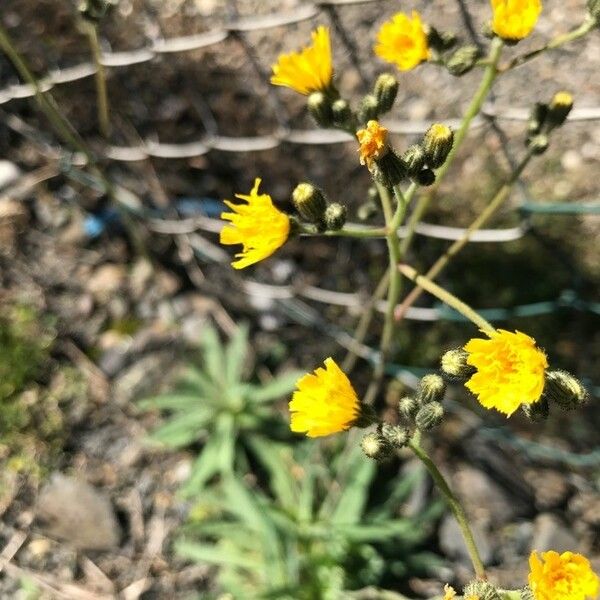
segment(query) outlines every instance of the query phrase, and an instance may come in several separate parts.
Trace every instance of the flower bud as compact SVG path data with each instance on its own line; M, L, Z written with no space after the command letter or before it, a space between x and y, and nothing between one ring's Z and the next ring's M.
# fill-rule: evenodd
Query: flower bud
M422 405L427 403L436 401L439 402L442 400L446 390L446 385L442 377L436 374L426 374L420 381L417 397L417 401Z
M476 580L469 583L464 587L463 594L463 598L476 598L479 600L501 600L501 596L495 587L487 581Z
M82 0L79 4L78 9L82 16L84 18L90 21L97 22L101 20L107 14L109 9L113 3L109 0Z
M545 124L548 112L548 105L544 103L537 102L534 106L530 115L528 123L528 130L530 135L534 135L540 133L544 124Z
M588 400L588 395L587 391L580 381L569 373L561 370L556 370L552 371L547 371L545 375L545 383L543 395L548 401L556 403L564 410L570 410L578 408Z
M407 173L410 177L417 176L425 165L425 154L422 147L416 144L409 147L402 156L402 159L406 167Z
M327 230L336 231L342 229L346 221L347 210L345 206L339 203L331 203L325 211L324 220Z
M378 432L371 432L364 436L361 441L361 447L365 455L370 458L377 460L381 460L388 457L391 453L393 449L387 440L382 437Z
M366 124L368 121L377 119L379 112L379 104L377 98L371 94L367 94L362 100L358 112L358 119L361 124Z
M435 173L432 169L426 168L418 173L413 179L421 186L430 186L434 184L436 179Z
M468 45L457 49L451 56L446 64L448 71L453 75L458 77L463 75L470 71L475 65L477 61L480 57L481 53L478 47L473 45Z
M441 167L444 163L453 147L454 135L450 127L444 124L436 123L427 130L423 139L423 146L428 166L434 169Z
M539 422L543 421L547 419L550 411L548 402L546 398L542 397L537 401L533 403L527 404L522 404L522 409L524 413L529 420L533 422Z
M443 406L439 402L435 401L433 402L429 402L420 407L416 414L415 419L416 426L421 430L424 431L430 430L436 427L442 422L444 414Z
M292 194L293 203L298 213L303 220L312 223L317 224L323 221L327 207L327 203L323 192L318 188L308 183L301 183L297 185Z
M600 25L600 0L588 0L587 6L589 13L593 19L595 19L597 25Z
M399 85L397 79L392 74L384 73L377 78L374 88L373 94L376 98L379 114L387 112L392 108L397 95Z
M408 429L397 425L392 425L388 423L384 423L381 427L380 434L390 445L392 447L396 449L400 448L406 445L410 438L410 433Z
M521 600L535 600L535 598L531 589L529 586L526 586L520 590L520 596Z
M573 96L568 92L562 91L555 94L548 107L547 122L550 129L557 128L564 124L573 106Z
M544 153L547 149L549 145L549 140L547 135L540 133L528 139L527 145L535 155L540 155Z
M312 92L308 98L307 103L307 107L309 112L317 124L318 125L325 128L330 127L333 123L333 112L331 103L328 97L323 92Z
M448 381L458 383L465 383L476 371L475 367L467 364L468 354L464 349L459 347L455 349L447 351L441 358L440 364L442 374Z
M457 39L456 35L450 32L441 32L429 24L426 24L426 31L428 46L436 52L441 53L449 49L457 43Z
M413 421L417 412L419 408L419 405L416 399L412 397L407 396L400 399L398 405L399 413L401 417L405 420L409 422Z
M342 99L338 99L333 102L332 107L332 111L333 121L337 126L345 127L349 125L352 119L352 112L349 104L346 100Z
M390 188L396 185L406 177L406 170L403 161L390 149L387 153L373 163L370 169L374 179L386 187Z

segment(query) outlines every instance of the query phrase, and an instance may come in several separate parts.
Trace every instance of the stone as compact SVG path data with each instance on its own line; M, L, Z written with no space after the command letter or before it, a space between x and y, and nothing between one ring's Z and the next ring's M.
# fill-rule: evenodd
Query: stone
M539 552L554 550L560 553L567 551L576 551L578 547L578 541L568 528L555 516L549 513L542 513L535 518L534 525L534 530L530 550L535 550Z
M453 515L449 514L442 521L439 531L439 539L440 547L447 556L464 564L470 564L470 558L459 526ZM486 565L492 561L493 554L491 545L486 534L478 525L471 523L471 528L482 562Z

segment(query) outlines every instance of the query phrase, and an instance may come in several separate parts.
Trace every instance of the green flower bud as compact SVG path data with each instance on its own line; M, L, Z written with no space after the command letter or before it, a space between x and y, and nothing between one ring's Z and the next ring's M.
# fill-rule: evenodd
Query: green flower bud
M398 405L399 413L401 417L405 420L409 422L413 421L417 412L419 408L419 405L416 399L412 397L407 396L400 399Z
M468 354L464 349L459 347L455 349L447 351L441 358L440 364L442 374L448 381L458 383L465 383L476 371L475 367L467 364Z
M78 9L81 13L82 17L90 21L97 22L106 16L113 3L109 0L82 0L79 4Z
M465 598L473 597L479 600L501 600L501 596L495 587L487 581L477 580L469 583L464 587L463 596Z
M530 586L526 586L520 590L520 594L521 600L535 600L535 598L532 591L529 587Z
M458 39L456 35L450 32L441 32L431 25L427 24L426 27L427 42L429 47L439 54L453 47L457 43Z
M439 402L442 400L446 390L446 385L442 377L436 374L427 374L420 381L417 397L417 401L422 405L427 403L436 401Z
M323 92L312 92L308 98L307 103L307 107L309 112L317 124L321 127L325 128L330 127L333 123L333 114L331 101Z
M349 126L352 119L352 111L349 104L346 100L342 99L338 99L333 102L332 107L333 122L337 125L343 127Z
M528 123L528 130L530 135L534 135L540 133L544 124L545 124L548 112L548 105L544 103L537 102L534 106L530 115Z
M559 127L564 124L573 106L573 96L568 92L562 91L555 94L548 107L547 120L549 129L553 129Z
M358 113L358 119L361 124L365 124L371 120L377 120L379 113L379 103L376 97L371 94L367 94L361 102Z
M451 56L446 64L448 71L455 76L461 76L472 70L481 55L481 52L477 46L472 45L468 45L457 49Z
M436 427L442 422L444 415L444 410L442 405L438 401L429 402L420 407L416 414L415 419L416 426L421 430L424 431L430 430Z
M390 149L387 153L373 163L371 169L371 173L374 179L386 187L390 188L396 185L406 177L406 170L403 161Z
M297 185L292 194L293 203L297 211L301 218L310 223L319 224L324 220L327 204L324 194L320 189L308 183L301 183Z
M392 108L398 92L399 84L396 78L388 72L380 75L376 81L374 88L373 93L377 101L379 114L387 112Z
M434 171L431 169L427 168L422 170L413 178L419 185L424 186L431 186L435 183L436 177Z
M408 442L410 438L410 434L409 430L403 427L386 423L381 426L380 433L381 437L385 439L390 445L392 447L397 449L405 446Z
M549 408L549 404L546 398L543 397L537 401L533 403L527 404L522 404L522 409L524 413L530 421L535 422L540 422L545 420L548 418L550 410Z
M425 165L425 154L423 149L420 145L416 144L409 147L402 156L402 159L405 165L407 172L410 177L417 176Z
M558 370L547 371L545 375L545 383L543 395L548 401L556 403L564 410L570 410L578 408L588 401L588 392L579 380L566 371Z
M549 145L549 140L547 134L538 134L528 139L527 145L532 151L536 155L540 155L544 153L547 149Z
M324 220L327 230L334 231L342 229L346 221L347 210L345 206L339 203L332 203L327 208L325 212Z
M381 460L389 457L393 449L387 440L382 437L378 432L371 432L364 436L361 441L361 447L365 455L370 458L377 460Z
M454 135L452 129L445 124L437 123L431 126L425 134L423 140L423 148L425 153L427 165L435 170L443 165L452 149L454 141Z

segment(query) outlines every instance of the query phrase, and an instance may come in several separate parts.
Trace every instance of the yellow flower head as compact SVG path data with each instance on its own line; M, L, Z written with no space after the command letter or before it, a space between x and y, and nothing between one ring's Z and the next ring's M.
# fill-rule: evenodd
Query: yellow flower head
M249 195L236 194L237 198L244 200L247 204L238 204L225 200L224 203L235 212L223 212L220 218L232 222L222 228L219 241L223 244L243 244L243 251L235 255L238 260L231 263L234 268L241 269L257 262L271 255L286 242L290 229L290 221L287 215L278 210L273 204L271 197L267 194L258 194L258 188L262 179L256 178L254 185Z
M370 167L373 161L377 160L387 153L388 149L386 141L388 130L382 126L375 120L369 120L365 129L358 130L356 134L360 145L359 149L360 159L360 164Z
M448 584L447 583L444 587L444 595L443 600L455 600L456 598L456 592L453 587Z
M277 62L272 67L273 74L271 78L271 84L288 87L302 94L307 95L317 91L324 91L330 87L333 75L332 58L329 29L321 25L311 34L313 43L299 52L280 55Z
M542 4L541 0L490 0L493 10L492 31L502 39L511 40L520 40L528 36L534 28L542 9Z
M418 12L412 10L412 18L402 12L398 13L382 25L377 34L377 43L374 47L375 54L387 62L394 64L402 71L411 70L430 57L430 52L425 29Z
M309 373L300 378L296 384L297 388L289 404L291 415L291 430L295 432L306 432L308 437L315 437L324 436L346 430L353 426L360 416L360 404L356 393L347 377L331 357L324 361L325 369L318 367L313 374Z
M543 552L540 559L534 550L529 557L530 572L528 580L535 600L588 600L597 598L600 585L600 579L592 570L590 563L584 556L571 552L565 552L559 555L556 551Z
M471 339L463 348L468 353L467 364L475 367L476 371L466 383L466 387L477 396L480 403L487 408L494 408L509 416L518 409L520 405L534 403L540 399L544 386L544 374L548 364L544 352L537 347L534 339L518 331L514 333L504 330L500 330L488 334L490 339Z

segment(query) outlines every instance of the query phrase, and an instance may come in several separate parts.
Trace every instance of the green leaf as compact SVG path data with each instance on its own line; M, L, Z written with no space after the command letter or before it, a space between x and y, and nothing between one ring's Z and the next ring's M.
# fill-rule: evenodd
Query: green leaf
M284 396L289 395L294 388L297 381L303 373L299 371L293 371L279 375L268 383L261 385L255 385L248 391L248 396L251 401L259 403L273 401L279 399Z
M170 393L144 399L138 402L138 406L143 410L160 409L174 411L188 411L207 404L209 400L194 394Z
M246 324L238 326L231 340L227 346L225 354L225 377L229 385L233 385L241 380L247 356L248 344L248 327Z
M251 570L255 570L260 569L262 565L260 561L249 557L247 554L237 552L232 548L222 548L215 544L197 543L191 542L184 540L179 540L175 542L175 549L176 553L183 557L200 562L204 562L222 566L227 565L245 568Z
M196 393L200 396L204 396L209 398L213 398L219 394L219 388L215 381L212 380L210 374L204 372L197 367L189 366L184 373L178 383L178 389L183 392Z
M207 326L203 329L202 336L202 343L204 363L204 368L214 382L223 384L225 381L224 367L225 363L225 355L224 350L217 332L213 326Z
M183 495L187 497L194 495L200 494L206 482L219 471L219 456L223 440L216 430L208 440L192 467L190 477L181 490Z
M235 447L237 440L237 433L235 430L235 421L234 416L228 413L223 413L219 418L216 428L218 436L221 441L218 456L218 462L221 473L232 473L234 468L235 458Z
M187 445L194 441L198 440L202 435L202 429L213 419L213 411L205 408L203 409L197 409L192 412L179 414L179 416L173 417L165 424L154 431L150 436L150 440L163 444L172 448L179 448Z

